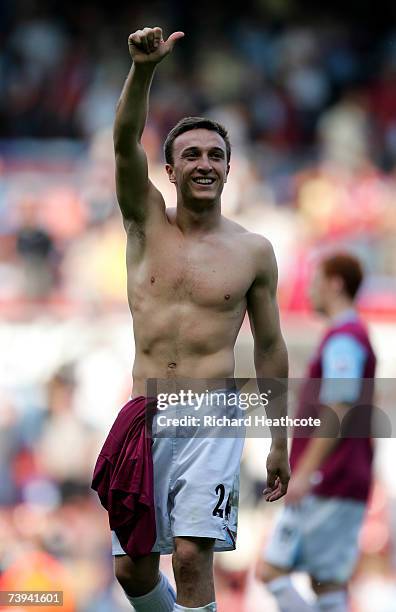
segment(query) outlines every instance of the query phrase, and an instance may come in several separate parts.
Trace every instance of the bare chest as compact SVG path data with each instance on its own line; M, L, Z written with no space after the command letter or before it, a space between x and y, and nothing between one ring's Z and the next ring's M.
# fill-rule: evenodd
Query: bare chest
M157 244L149 244L145 250L144 256L138 264L128 263L128 281L130 298L138 299L150 296L166 302L188 302L201 306L228 310L236 307L244 298L253 280L252 265L248 257L244 257L240 245L231 241L201 240L187 242L183 240L168 240L164 238Z

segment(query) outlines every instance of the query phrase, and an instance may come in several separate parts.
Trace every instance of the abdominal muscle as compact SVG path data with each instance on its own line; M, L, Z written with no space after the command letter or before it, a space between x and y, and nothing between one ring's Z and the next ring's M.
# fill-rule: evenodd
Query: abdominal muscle
M136 347L133 371L133 384L132 397L147 395L147 379L160 379L163 386L169 382L169 388L178 381L188 385L188 380L197 379L206 379L201 383L207 388L219 388L222 379L233 377L235 364L234 353L234 346L244 315L244 305L231 311L221 312L211 309L200 308L191 304L183 308L170 306L160 309L157 303L152 313L142 311L133 313L135 343Z
M226 385L222 381L228 378L232 378L234 373L234 355L232 351L207 356L199 359L187 358L182 360L181 364L174 367L172 362L165 366L154 359L148 359L137 354L135 360L133 371L133 387L131 397L144 396L151 393L147 391L147 380L158 379L158 391L165 392L172 392L176 390L175 384L187 390L194 384L194 391L204 391L208 389L215 389L222 388Z

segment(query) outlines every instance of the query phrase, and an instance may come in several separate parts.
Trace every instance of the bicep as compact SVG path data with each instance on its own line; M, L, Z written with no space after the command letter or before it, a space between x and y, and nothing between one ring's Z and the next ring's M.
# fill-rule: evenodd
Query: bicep
M252 331L255 341L255 348L264 350L271 345L281 337L279 317L279 310L277 300L277 281L278 277L277 268L275 257L271 248L266 254L266 264L258 273L248 293L247 300L249 318Z
M255 341L258 347L262 347L264 349L274 341L278 336L280 332L279 313L276 297L266 287L254 286L250 290L248 296L248 312L250 324Z

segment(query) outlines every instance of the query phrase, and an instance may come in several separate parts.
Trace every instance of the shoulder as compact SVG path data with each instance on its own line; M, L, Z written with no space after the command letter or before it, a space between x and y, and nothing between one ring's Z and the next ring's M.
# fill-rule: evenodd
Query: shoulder
M260 234L249 231L241 225L229 219L223 218L225 232L230 235L238 235L238 239L251 254L259 259L264 258L274 258L274 252L272 244L267 238Z
M278 274L277 264L272 244L267 238L260 234L249 231L237 223L229 222L229 232L233 239L235 239L242 256L249 259L251 263L253 282L252 287L266 286L275 291L277 286Z
M246 232L245 239L245 249L250 254L255 274L256 281L260 282L270 282L270 284L277 283L277 277L278 273L277 264L273 247L270 241L262 235L250 232Z

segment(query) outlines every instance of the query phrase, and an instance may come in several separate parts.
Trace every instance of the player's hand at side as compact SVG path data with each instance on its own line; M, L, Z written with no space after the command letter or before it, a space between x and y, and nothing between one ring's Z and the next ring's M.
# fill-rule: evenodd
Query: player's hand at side
M270 502L278 500L286 494L290 477L290 469L288 457L287 446L279 448L275 447L271 449L268 455L266 464L267 470L267 486L263 492L265 500Z
M172 33L167 40L163 39L162 29L158 27L150 28L147 27L142 30L138 30L129 36L128 40L129 50L132 59L135 64L140 64L147 63L157 64L167 55L171 52L176 41L184 36L184 33L179 31Z

